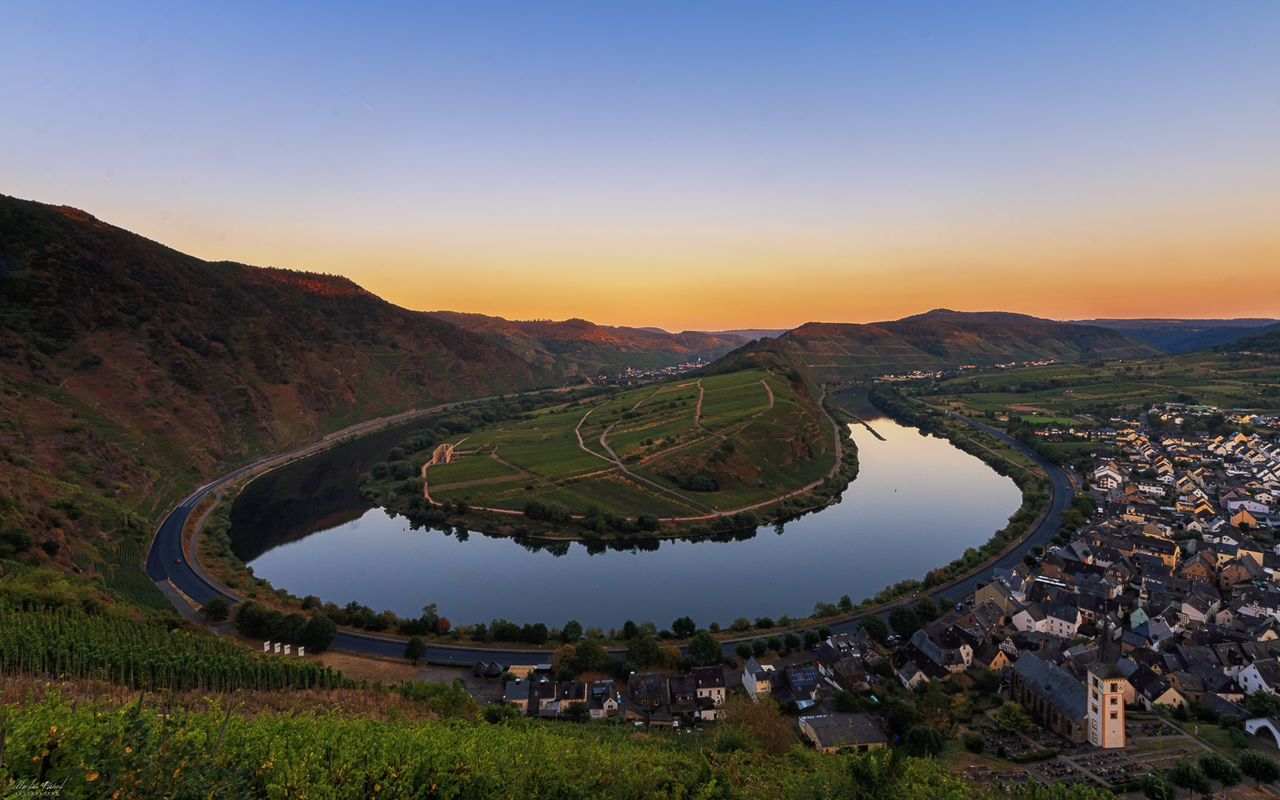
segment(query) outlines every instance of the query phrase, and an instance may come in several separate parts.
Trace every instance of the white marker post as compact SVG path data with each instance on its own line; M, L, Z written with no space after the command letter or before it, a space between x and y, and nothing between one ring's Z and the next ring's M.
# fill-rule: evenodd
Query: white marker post
M291 655L291 644L285 644L283 650L284 655Z
M281 653L281 648L282 646L280 642L276 642L274 645L274 652L277 654Z
M305 648L304 646L300 646L298 647L297 656L299 657L303 657Z
M264 641L263 646L263 652L270 652L272 643L269 641Z

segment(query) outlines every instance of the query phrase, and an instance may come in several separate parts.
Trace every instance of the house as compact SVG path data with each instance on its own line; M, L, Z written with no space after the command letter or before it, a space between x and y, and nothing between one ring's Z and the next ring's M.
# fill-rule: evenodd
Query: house
M698 710L698 696L696 679L691 675L678 675L668 678L668 688L671 714L675 715L692 714Z
M527 679L521 678L508 682L504 688L503 702L514 705L522 714L528 712L530 696L530 683Z
M1019 604L1012 591L1004 581L995 580L978 588L975 593L975 605L983 605L987 603L992 603L1000 609L1002 615L1009 615Z
M1275 658L1259 659L1239 672L1238 681L1240 685L1247 694L1262 691L1276 692L1280 691L1280 665Z
M1093 471L1092 477L1094 485L1105 491L1117 488L1123 484L1124 480L1124 476L1114 461L1111 461Z
M716 707L723 705L726 694L726 683L723 669L718 666L708 666L704 667L695 667L691 673L696 683L696 690L698 698L708 700Z
M601 680L592 682L587 689L587 702L590 718L594 720L610 718L618 713L619 706L618 697L613 680Z
M776 671L772 665L761 666L755 658L751 657L746 662L742 675L742 685L754 701L763 696L769 696L772 691L772 681Z
M799 717L799 727L801 732L819 751L831 753L838 752L862 752L886 746L889 740L878 716L864 713L834 713L830 714Z
M1087 740L1087 697L1084 685L1067 671L1031 653L1023 653L1011 668L1011 696L1014 701L1022 704L1043 727L1077 744Z
M640 673L632 672L628 680L628 693L630 702L639 708L647 712L653 712L667 706L669 701L667 682L664 675L656 673Z

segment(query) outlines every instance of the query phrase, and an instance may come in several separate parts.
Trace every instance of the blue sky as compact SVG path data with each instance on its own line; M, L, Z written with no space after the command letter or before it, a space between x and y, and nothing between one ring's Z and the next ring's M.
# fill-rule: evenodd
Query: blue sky
M1004 308L1055 317L1280 314L1273 290L1210 308L1184 288L1208 270L1262 281L1280 266L1280 3L831 3L761 3L171 4L15 3L0 30L1 95L9 121L0 128L0 192L69 205L201 257L340 272L402 306L685 328L887 318L939 305ZM1099 281L1119 295L1102 302L1085 288ZM1153 274L1169 278L1166 292L1153 292ZM1063 291L1063 273L1080 283Z

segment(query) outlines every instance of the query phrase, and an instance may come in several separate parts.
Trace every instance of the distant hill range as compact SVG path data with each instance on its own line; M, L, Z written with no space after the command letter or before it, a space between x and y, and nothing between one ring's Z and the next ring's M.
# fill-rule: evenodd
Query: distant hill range
M1280 323L1260 328L1249 329L1249 335L1226 344L1219 345L1213 349L1222 352L1251 352L1280 353Z
M1102 327L1121 332L1147 343L1166 353L1174 354L1214 348L1258 333L1261 328L1277 324L1280 320L1260 318L1216 319L1170 319L1148 318L1144 319L1099 319L1071 321L1075 324Z
M565 377L607 375L615 375L629 368L649 369L698 360L709 363L748 341L747 337L732 332L710 333L690 331L674 334L655 328L616 327L599 325L582 319L518 321L479 314L437 311L433 316L496 341L534 365Z
M1044 360L1071 361L1159 356L1158 349L1122 333L1099 327L1070 324L1007 312L963 312L939 309L893 321L863 324L808 323L775 338L756 341L725 358L726 366L761 364L788 364L804 369L820 381L841 380L920 371L931 371L964 365L987 366L1001 363Z

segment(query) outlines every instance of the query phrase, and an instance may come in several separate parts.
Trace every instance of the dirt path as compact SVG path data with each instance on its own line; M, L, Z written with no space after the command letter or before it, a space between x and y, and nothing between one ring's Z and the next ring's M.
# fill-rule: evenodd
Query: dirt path
M582 426L595 408L593 407L584 414L575 428L575 435L582 450L587 453L607 461L616 463L616 459L612 459L594 451L587 447L582 437L581 430Z
M768 411L773 409L775 404L775 397L773 392L766 379L761 379L762 384L766 390L769 399L767 407L756 413L752 416L755 418L760 416Z
M708 505L642 476L636 474L630 471L626 465L620 460L607 441L607 436L616 423L609 425L602 433L600 437L600 443L609 455L611 460L624 475L636 482L641 483L667 494L694 508L711 509Z
M694 415L694 422L697 427L706 430L701 421L703 400L705 395L705 391L700 378L697 382L699 393Z

